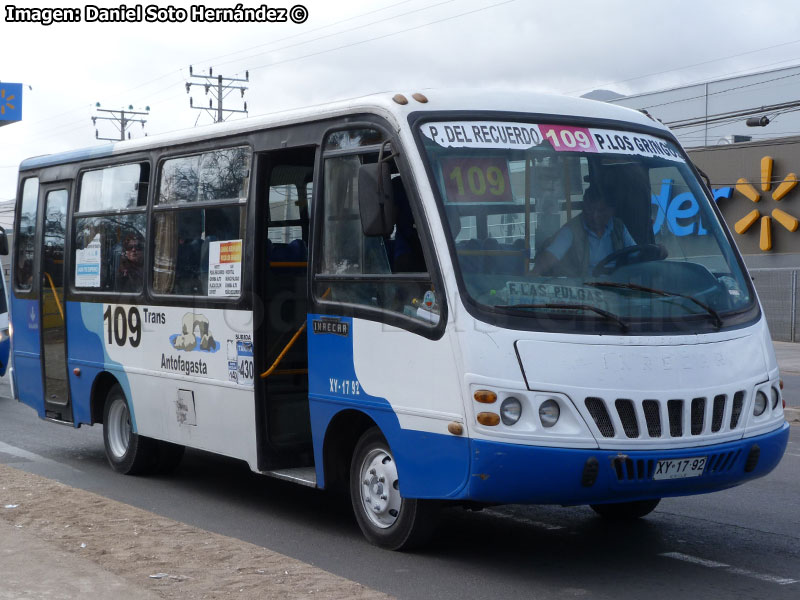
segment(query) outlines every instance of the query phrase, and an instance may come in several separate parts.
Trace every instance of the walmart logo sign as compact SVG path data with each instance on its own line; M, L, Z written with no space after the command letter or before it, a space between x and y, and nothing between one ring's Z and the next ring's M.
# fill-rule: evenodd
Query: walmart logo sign
M0 125L7 124L11 122L20 121L22 118L22 83L0 83Z
M764 215L757 207L734 224L734 231L740 235L746 234L756 222L760 222L760 235L759 246L762 251L766 252L771 250L773 233L772 221L774 220L789 232L796 232L800 226L800 221L793 215L780 208L775 207L770 211L768 207L763 207ZM749 181L745 178L739 178L736 183L735 190L753 203L759 204L761 200L761 192L771 192L771 197L774 202L780 202L798 185L798 176L794 173L788 173L773 191L773 176L774 158L765 155L761 160L761 172L760 191ZM725 198L730 198L734 188L728 187L714 190L714 199Z

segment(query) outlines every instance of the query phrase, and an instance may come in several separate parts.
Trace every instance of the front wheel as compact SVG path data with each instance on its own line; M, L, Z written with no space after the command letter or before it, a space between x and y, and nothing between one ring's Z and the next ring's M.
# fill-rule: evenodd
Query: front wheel
M433 501L407 498L402 497L399 490L399 480L397 468L391 449L378 428L372 428L363 434L356 446L352 459L350 473L350 490L351 500L356 519L365 537L373 544L390 550L408 550L421 545L428 541L433 532L436 519L437 507Z
M114 471L125 474L139 474L152 470L158 459L158 449L156 441L139 435L133 432L131 416L127 400L121 388L118 384L112 387L108 394L104 408L103 435L107 460Z
M599 515L607 519L620 521L625 520L634 520L645 516L653 511L659 503L661 499L655 499L627 502L604 504L593 504L589 506Z

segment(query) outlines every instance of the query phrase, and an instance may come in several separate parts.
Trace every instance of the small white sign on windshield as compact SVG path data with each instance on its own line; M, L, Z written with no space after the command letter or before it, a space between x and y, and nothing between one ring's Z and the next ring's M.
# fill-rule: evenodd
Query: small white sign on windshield
M508 281L504 290L501 290L500 297L511 306L515 305L552 303L561 304L587 304L607 309L608 305L603 292L592 288L550 284L519 281Z
M650 157L658 157L683 163L683 157L677 148L670 142L650 135L617 130L557 125L493 121L448 121L425 123L420 127L423 135L438 145L445 148L497 149L526 149L546 143L558 152L572 152L635 155Z

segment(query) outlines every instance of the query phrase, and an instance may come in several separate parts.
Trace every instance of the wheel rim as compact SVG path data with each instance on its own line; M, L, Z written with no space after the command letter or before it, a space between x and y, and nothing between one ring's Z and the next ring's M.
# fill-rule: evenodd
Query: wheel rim
M392 457L385 449L379 448L369 451L365 456L360 469L361 491L361 500L364 511L371 523L377 527L383 529L391 527L396 521L402 506L402 499L399 492L398 477L396 466Z
M108 428L108 435L107 435L110 451L116 458L120 459L124 456L128 449L132 432L130 415L127 404L124 400L117 398L113 402L108 415L108 421L104 426Z

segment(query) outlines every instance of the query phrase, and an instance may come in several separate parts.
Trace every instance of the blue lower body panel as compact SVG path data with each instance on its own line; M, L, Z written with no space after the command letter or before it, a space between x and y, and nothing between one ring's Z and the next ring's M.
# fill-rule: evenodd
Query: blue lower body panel
M782 427L768 434L716 445L688 448L641 451L622 451L547 448L475 440L471 440L471 468L469 484L463 492L464 499L492 503L518 503L575 505L626 501L697 494L722 490L765 475L778 464L786 448L789 435L789 425L785 422ZM701 475L689 478L665 480L652 479L658 460L700 457L707 457L705 470ZM582 481L586 464L592 457L597 460L597 475L592 485L585 485ZM747 472L745 468L754 446L758 447L758 459Z

